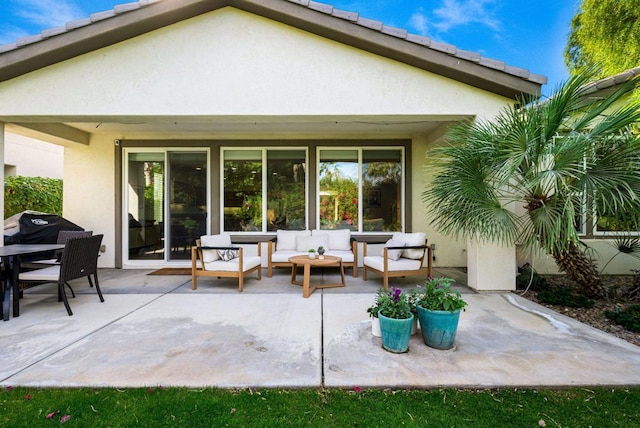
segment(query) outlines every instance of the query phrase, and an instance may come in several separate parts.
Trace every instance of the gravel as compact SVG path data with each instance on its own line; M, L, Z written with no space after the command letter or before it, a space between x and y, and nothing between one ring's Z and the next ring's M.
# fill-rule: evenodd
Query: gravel
M537 299L536 292L530 290L524 295L521 291L517 291L521 296L547 307L566 316L573 318L583 323L611 334L640 347L640 333L632 332L606 318L604 314L607 311L612 311L616 308L623 308L631 304L639 304L640 301L634 301L622 298L618 298L606 300L596 300L593 308L574 308L556 305L552 305L541 302ZM610 289L625 290L629 288L633 285L633 276L620 275L622 276L603 276L603 282ZM573 284L563 275L556 275L552 276L544 276L548 284L554 286L564 286L573 287Z

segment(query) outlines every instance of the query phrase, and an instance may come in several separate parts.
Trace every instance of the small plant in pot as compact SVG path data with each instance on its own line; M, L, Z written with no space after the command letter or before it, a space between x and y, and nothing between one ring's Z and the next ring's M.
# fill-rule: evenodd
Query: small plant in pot
M308 257L311 259L315 259L316 257L316 250L312 248L308 250Z
M467 305L459 291L451 289L454 279L445 277L437 278L430 277L425 282L423 286L413 290L412 292L425 345L438 349L444 350L453 348L457 331L460 313Z
M402 353L408 351L411 332L414 317L407 293L403 293L402 290L392 286L388 292L379 292L376 301L378 308L378 317L380 324L382 343L383 349L396 353Z

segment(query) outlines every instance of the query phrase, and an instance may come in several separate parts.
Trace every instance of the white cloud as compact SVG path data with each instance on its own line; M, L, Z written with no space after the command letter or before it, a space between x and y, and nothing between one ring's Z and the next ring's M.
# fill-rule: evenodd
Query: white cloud
M412 29L416 30L417 33L421 35L427 35L428 31L428 17L420 10L416 12L411 16L409 24Z
M487 6L493 3L496 0L444 0L442 7L434 10L433 15L438 18L432 25L440 31L445 32L454 27L473 23L477 23L488 27L495 30L499 30L500 26L500 21L493 16L491 12L487 10Z
M17 15L36 25L48 28L62 25L67 22L84 16L84 12L76 5L74 1L64 0L18 0L14 2Z

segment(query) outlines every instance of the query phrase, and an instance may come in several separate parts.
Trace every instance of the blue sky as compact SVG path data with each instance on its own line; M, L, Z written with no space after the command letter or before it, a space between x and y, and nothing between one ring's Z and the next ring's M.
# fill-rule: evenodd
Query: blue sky
M533 73L548 76L548 84L543 87L543 95L550 95L555 87L568 76L563 57L571 19L579 6L580 0L323 0L339 9L358 12L360 16L381 21L388 25L406 29L411 33L427 36L436 41L452 44L464 50L477 52L486 57L504 61L509 65L528 69ZM126 3L130 0L0 0L0 44L10 43L21 37L37 34L44 29L59 26L71 20L87 17L92 13L111 9L117 4Z

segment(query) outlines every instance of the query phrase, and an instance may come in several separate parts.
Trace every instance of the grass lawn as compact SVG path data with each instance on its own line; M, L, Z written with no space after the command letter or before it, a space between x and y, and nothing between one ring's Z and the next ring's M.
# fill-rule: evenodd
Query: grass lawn
M294 390L265 389L259 390L236 390L173 388L156 387L139 389L90 388L64 389L5 387L0 392L0 427L25 427L58 426L61 422L69 426L94 427L164 426L181 427L217 427L221 426L256 427L285 426L352 427L400 426L469 427L583 427L640 426L640 388L505 389L487 390L465 390L449 389L415 390L325 390L306 389Z

